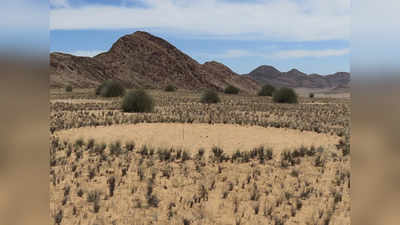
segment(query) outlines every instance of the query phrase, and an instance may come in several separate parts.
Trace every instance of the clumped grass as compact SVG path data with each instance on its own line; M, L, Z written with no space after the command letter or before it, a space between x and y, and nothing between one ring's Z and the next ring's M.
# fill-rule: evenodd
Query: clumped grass
M96 200L93 204L93 211L94 213L98 213L100 209L99 200L100 199Z
M297 97L297 95L293 89L285 87L284 87L274 92L273 97L273 101L276 103L296 103L298 102Z
M325 165L325 159L324 159L319 155L315 158L314 165L317 167L324 167Z
M66 156L69 157L70 157L71 153L72 153L72 149L70 148L69 147L66 151Z
M110 177L107 181L107 182L109 189L109 194L111 198L114 194L115 184L115 177L114 176Z
M206 90L203 94L200 101L202 102L200 103L206 103L210 104L215 103L219 103L221 101L219 97L217 92L213 90L209 89L210 90Z
M135 147L135 142L133 141L129 141L125 143L125 147L128 152L133 151Z
M254 211L254 212L257 216L258 215L260 206L259 202L258 202L254 205L254 209L253 207Z
M154 109L154 102L153 98L149 95L147 93L145 90L140 89L138 90L130 91L124 98L122 104L122 110L125 112L152 112Z
M163 149L161 149L161 148L157 150L157 153L160 161L170 161L172 157L172 154L170 150L165 148Z
M334 199L334 203L337 204L342 201L342 194L339 192L335 191L333 194Z
M234 213L236 214L238 210L239 204L238 198L236 197L235 197L233 202L234 206Z
M265 149L264 146L260 146L255 148L250 151L250 158L255 159L253 158L258 158L258 159L262 164L267 160L271 160L273 155L272 154L272 150L270 149Z
M82 189L79 189L77 192L77 196L80 197L84 196L82 195L84 194Z
M283 151L281 154L281 166L282 168L286 168L290 165L294 165L294 161L295 162L290 151Z
M92 203L99 200L100 198L100 193L97 191L90 191L87 196L87 201L88 203Z
M78 147L82 147L84 145L84 141L83 138L80 138L75 141L75 146Z
M238 150L234 153L233 153L231 158L232 162L237 161L241 158L242 158L242 154L240 150Z
M70 186L68 185L64 187L64 197L67 197L69 195L70 191Z
M147 188L146 199L149 207L152 207L157 208L159 203L159 199L153 194L153 185L152 187L153 183L150 180L147 186Z
M125 93L125 88L119 82L112 80L108 80L104 82L96 89L96 95L99 95L103 97L116 97L123 96Z
M219 147L215 146L213 148L212 146L212 151L213 155L211 156L213 161L219 162L223 162L223 161L227 160L227 156L224 153L223 149Z
M59 225L60 224L61 224L63 217L63 212L62 210L58 210L58 211L54 217L54 220L55 224Z
M139 151L137 152L143 156L148 156L149 154L149 147L147 145L143 145Z
M98 213L100 208L99 202L100 200L100 192L96 191L92 191L88 193L87 200L88 203L93 203L93 211L94 213Z
M300 199L297 199L296 202L296 209L299 210L301 209L303 205Z
M182 161L185 161L191 159L190 153L188 151L184 150L182 154Z
M258 93L259 96L272 96L275 91L275 87L269 84L265 84L262 88Z
M144 177L144 172L142 168L140 166L137 170L137 174L139 177L140 181L143 181Z
M68 92L72 92L73 89L71 85L69 85L65 87L65 91Z
M200 148L198 151L198 153L196 155L196 159L201 160L203 157L205 152L204 148Z
M314 93L309 93L309 98L314 98Z
M222 195L222 199L226 199L229 193L228 191L224 191Z
M88 140L87 145L87 149L92 149L93 148L95 144L95 140L92 138Z
M349 155L350 153L350 141L348 137L344 138L346 139L340 139L338 144L336 145L337 149L342 151L342 155L345 156Z
M314 146L311 146L308 150L307 152L306 150L306 155L309 156L314 156L316 154L316 150Z
M169 92L175 92L177 88L173 85L171 84L170 84L165 87L164 91Z
M240 89L232 85L230 85L226 87L224 91L225 94L238 94L240 91Z
M116 142L110 144L109 151L110 149L110 154L113 155L117 156L121 154L122 152L121 144L120 141L116 141Z
M298 170L294 169L293 169L290 174L290 175L294 177L298 177L299 175L299 174Z
M254 184L252 189L250 193L250 200L254 201L258 201L260 197L260 196L257 186Z
M93 150L94 150L95 153L102 155L104 154L104 150L106 149L107 145L104 143L100 143L102 144L97 144L95 145Z
M183 221L183 225L190 225L190 221L188 219L184 218Z
M77 151L75 152L76 160L77 161L79 161L82 157L82 151Z
M89 180L92 180L95 176L96 175L95 170L94 168L89 168L88 171L88 176Z

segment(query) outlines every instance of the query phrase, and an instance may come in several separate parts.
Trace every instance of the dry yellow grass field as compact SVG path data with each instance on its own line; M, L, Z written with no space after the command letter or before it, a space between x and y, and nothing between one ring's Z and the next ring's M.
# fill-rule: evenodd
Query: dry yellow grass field
M51 90L51 101L50 130L52 134L50 142L50 212L54 224L244 224L312 224L350 224L350 165L349 144L350 100L346 98L300 98L299 104L274 104L269 97L221 95L222 103L210 105L199 103L200 93L182 91L170 93L154 90L148 91L157 104L154 113L124 113L119 110L121 98L106 99L95 96L92 90L75 90L71 93L64 93L59 90Z

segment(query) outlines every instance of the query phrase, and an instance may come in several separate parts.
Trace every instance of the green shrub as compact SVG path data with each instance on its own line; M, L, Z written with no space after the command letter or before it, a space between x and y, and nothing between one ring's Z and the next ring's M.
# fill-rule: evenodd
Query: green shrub
M98 86L97 87L95 90L95 94L98 95L100 95L101 91L105 85L106 81L105 81Z
M167 92L172 92L176 91L177 88L176 87L172 85L167 85L169 86L166 86L164 90Z
M154 109L154 101L152 97L145 92L147 91L141 90L134 90L136 91L131 91L124 97L122 105L122 110L125 112L152 112Z
M65 87L65 91L68 92L72 92L73 89L71 85L69 85Z
M298 102L297 97L297 95L293 89L284 87L274 92L273 97L273 101L277 103L296 103Z
M272 96L275 91L275 87L271 85L267 84L266 83L258 93L259 96Z
M309 98L314 98L314 93L309 93Z
M240 89L232 85L230 85L226 87L224 91L224 93L229 94L238 94L240 90Z
M201 102L204 103L216 103L220 102L220 99L217 92L213 90L206 90L203 94L201 98Z
M125 89L119 82L112 80L108 80L104 82L96 89L96 95L99 95L103 97L114 97L123 96L125 93Z

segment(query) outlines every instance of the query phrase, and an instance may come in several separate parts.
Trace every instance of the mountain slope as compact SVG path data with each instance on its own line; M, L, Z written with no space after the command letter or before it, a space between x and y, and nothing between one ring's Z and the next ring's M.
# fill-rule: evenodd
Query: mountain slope
M169 84L173 84L179 88L190 89L210 88L221 90L230 84L236 85L245 92L254 93L259 89L259 85L254 81L236 74L227 67L217 62L208 62L204 64L200 64L189 56L182 52L174 46L162 39L145 32L137 32L124 36L114 43L109 51L100 54L92 58L88 57L79 57L58 53L54 53L50 54L50 86L55 87L63 86L69 83L81 87L92 87L106 79L113 79L118 80L126 86L131 87L162 88Z
M326 88L333 89L337 87L348 87L350 80L350 73L344 72L340 72L333 74L324 76L317 74L312 74L308 75L298 70L294 69L287 72L281 72L273 67L264 65L257 68L245 76L253 79L261 84L265 84L267 83L279 87L304 88Z
M108 78L105 72L105 66L100 62L89 57L80 57L62 53L56 52L50 54L50 87L62 87L68 84L72 85L76 87L89 87L95 85L104 80Z

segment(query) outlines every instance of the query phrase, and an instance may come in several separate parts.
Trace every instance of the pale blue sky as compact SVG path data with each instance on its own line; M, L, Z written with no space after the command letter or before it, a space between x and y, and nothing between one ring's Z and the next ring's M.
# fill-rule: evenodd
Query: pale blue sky
M261 65L271 65L282 71L286 71L295 68L307 73L329 74L339 71L350 71L349 35L350 25L348 0L255 0L249 1L227 0L204 0L200 1L184 0L51 0L50 29L50 50L66 52L79 55L94 55L100 52L108 50L119 37L139 30L143 30L165 39L201 63L207 61L214 60L224 63L237 73L247 73Z

